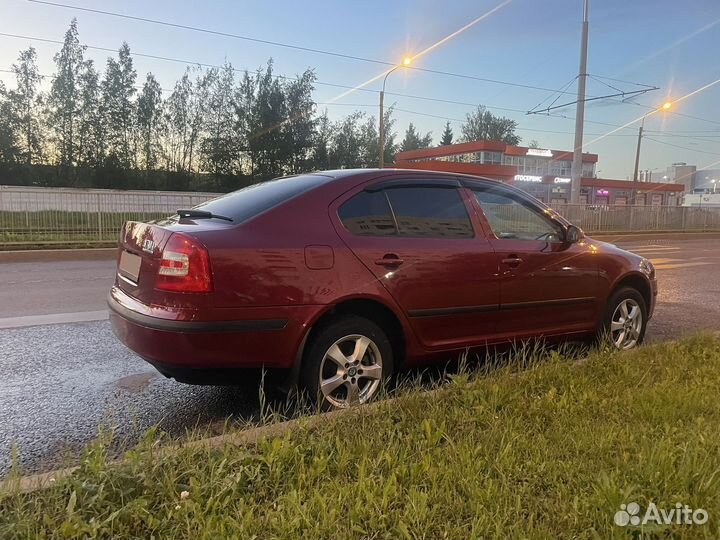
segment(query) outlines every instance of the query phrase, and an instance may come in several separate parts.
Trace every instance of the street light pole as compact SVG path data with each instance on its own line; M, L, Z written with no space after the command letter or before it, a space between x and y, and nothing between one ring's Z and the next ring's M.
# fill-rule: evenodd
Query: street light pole
M581 189L582 167L582 152L584 121L585 95L586 86L587 68L588 28L589 24L588 20L589 0L584 0L580 56L578 79L574 146L572 166L571 167L571 180L570 201L573 205L578 203Z
M384 91L385 83L383 83L383 90L381 90L380 95L379 108L380 106L379 115L379 167L381 170L384 166L384 157L385 135L384 131L385 127L384 122Z
M383 81L382 90L380 91L379 108L379 167L380 169L384 168L385 131L384 110L384 97L386 82L389 75L399 68L405 66L409 66L412 61L411 57L405 57L401 65L398 65L389 70L385 75Z
M644 117L643 117L641 125L639 128L637 145L636 154L633 177L633 183L631 199L631 204L634 205L636 204L636 197L638 185L639 164L641 144L643 134L644 124Z

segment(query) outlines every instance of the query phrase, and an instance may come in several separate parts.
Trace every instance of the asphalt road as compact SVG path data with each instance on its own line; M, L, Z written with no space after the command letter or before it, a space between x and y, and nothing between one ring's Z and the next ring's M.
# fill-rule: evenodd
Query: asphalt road
M99 425L112 428L119 447L135 442L148 427L158 423L163 430L180 435L187 429L219 425L228 417L244 419L254 417L258 410L257 381L251 377L242 387L201 387L185 385L165 379L116 341L106 319L105 297L112 281L115 261L80 261L72 262L0 263L0 365L3 375L0 384L0 477L10 468L13 445L17 447L19 464L26 473L45 470L76 461L78 451L97 435ZM720 330L720 239L620 240L621 247L643 254L655 263L660 285L659 302L647 336L649 341L675 338L700 329Z

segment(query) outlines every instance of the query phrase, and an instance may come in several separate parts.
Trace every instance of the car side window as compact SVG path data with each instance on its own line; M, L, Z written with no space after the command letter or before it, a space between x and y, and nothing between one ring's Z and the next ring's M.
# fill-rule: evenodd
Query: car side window
M450 238L472 238L475 234L465 205L458 190L453 187L429 187L407 187L389 188L385 190L395 218L400 236L417 237Z
M561 236L561 227L541 214L538 210L509 195L492 189L486 190L473 190L474 194L495 236L500 239L560 241Z
M338 214L345 228L352 234L366 236L388 236L397 234L396 225L386 196L382 191L372 192L362 191L341 205L338 210Z

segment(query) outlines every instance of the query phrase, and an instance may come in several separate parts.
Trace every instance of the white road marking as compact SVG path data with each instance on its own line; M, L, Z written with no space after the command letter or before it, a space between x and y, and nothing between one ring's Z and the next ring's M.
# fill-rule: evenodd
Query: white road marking
M666 270L699 266L713 264L715 264L711 262L690 262L686 263L676 263L656 264L654 265L656 270Z
M70 313L65 313L27 316L16 317L0 318L0 329L18 328L43 325L60 324L97 321L108 319L108 310L101 310L99 311L93 311Z

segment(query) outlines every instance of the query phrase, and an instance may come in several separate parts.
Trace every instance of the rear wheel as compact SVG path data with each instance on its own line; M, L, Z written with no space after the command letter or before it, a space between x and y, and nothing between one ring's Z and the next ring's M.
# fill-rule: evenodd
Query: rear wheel
M647 308L643 297L637 290L628 287L617 290L611 297L606 309L603 328L604 338L616 348L620 350L625 350L635 348L643 342L647 325Z
M385 379L392 373L393 365L392 347L386 335L378 325L367 319L352 315L345 315L333 320L319 328L304 358L301 378L304 389L312 396L316 396L324 408L346 408L368 402L378 394Z

